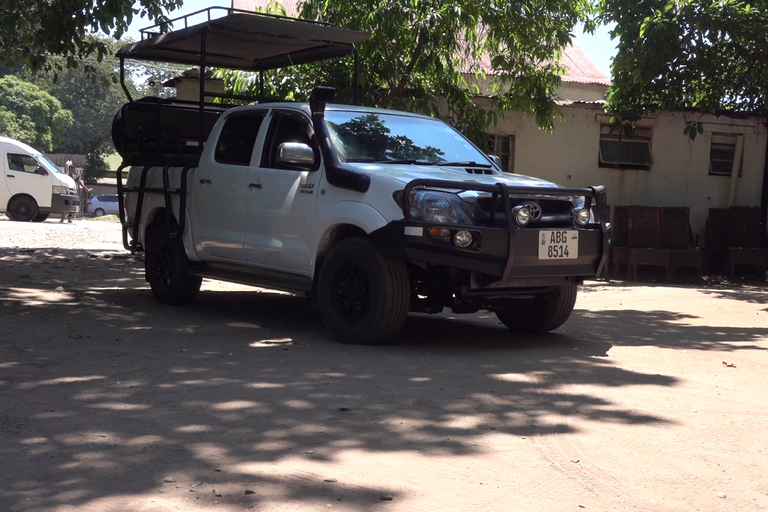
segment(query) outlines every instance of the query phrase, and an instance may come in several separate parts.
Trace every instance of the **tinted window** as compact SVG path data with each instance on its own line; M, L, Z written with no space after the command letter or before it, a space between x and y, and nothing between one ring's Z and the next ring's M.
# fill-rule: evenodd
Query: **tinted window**
M250 161L257 135L263 119L263 113L246 112L248 113L236 114L228 117L223 127L218 140L215 152L215 160L221 163L246 166L250 165Z
M273 111L272 118L270 125L270 130L268 134L261 165L265 167L273 168L298 169L293 166L280 164L277 160L280 144L288 142L292 142L301 143L309 145L315 149L316 161L312 168L315 169L319 166L319 152L313 139L313 131L311 127L309 119L299 113L282 111Z
M42 174L46 174L45 170L40 165L33 157L23 154L16 154L10 153L6 156L8 157L8 168L13 171Z

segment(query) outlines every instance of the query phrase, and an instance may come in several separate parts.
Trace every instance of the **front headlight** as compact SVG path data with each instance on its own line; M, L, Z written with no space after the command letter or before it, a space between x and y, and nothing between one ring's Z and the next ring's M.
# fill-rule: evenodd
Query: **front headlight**
M464 201L457 195L452 193L429 190L414 190L409 199L409 206L411 215L414 220L446 224L474 225L472 213Z
M54 185L52 188L52 193L55 195L61 195L68 194L69 190L66 186L58 186Z

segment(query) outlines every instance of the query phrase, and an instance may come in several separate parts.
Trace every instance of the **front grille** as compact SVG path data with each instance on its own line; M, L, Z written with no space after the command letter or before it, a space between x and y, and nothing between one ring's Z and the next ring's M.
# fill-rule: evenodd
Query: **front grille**
M555 216L570 215L573 207L572 202L566 199L560 199L538 198L534 199L528 198L522 198L510 197L510 209L526 202L535 202L542 208L542 217ZM486 212L489 214L492 206L492 197L478 198L477 204ZM504 212L503 204L499 202L496 209L497 212Z
M573 205L569 199L518 197L510 197L510 209L527 202L534 202L542 208L541 217L527 225L531 228L567 228L572 227L573 223L572 217ZM478 198L475 213L475 219L481 224L503 227L507 225L507 221L504 216L504 208L501 202L497 205L495 213L491 216L492 198L488 197Z

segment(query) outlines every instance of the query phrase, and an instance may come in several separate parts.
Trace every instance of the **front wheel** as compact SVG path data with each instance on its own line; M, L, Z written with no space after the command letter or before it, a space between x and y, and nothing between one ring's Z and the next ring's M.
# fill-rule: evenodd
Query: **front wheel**
M376 344L385 342L395 336L401 329L409 311L410 285L406 267L402 261L385 259L369 239L358 237L342 241L331 250L322 265L319 276L317 293L320 312L326 327L344 343Z
M191 303L197 296L201 286L202 278L192 275L190 271L191 264L186 255L181 237L171 238L165 228L161 227L154 232L145 254L145 275L153 293L157 300L165 304L176 305Z
M508 328L516 333L535 334L549 332L556 329L565 323L574 309L577 295L577 285L564 285L556 288L553 293L531 299L521 300L501 308L495 308L495 313L500 321Z
M38 206L35 200L28 196L21 196L13 199L9 204L7 213L11 220L28 222L36 218L38 214Z

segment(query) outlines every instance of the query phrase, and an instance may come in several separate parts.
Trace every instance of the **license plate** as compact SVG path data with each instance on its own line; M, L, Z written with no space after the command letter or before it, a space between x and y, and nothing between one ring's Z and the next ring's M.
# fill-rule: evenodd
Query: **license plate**
M539 232L538 259L542 260L561 259L574 259L578 258L578 231L572 230L547 230Z

